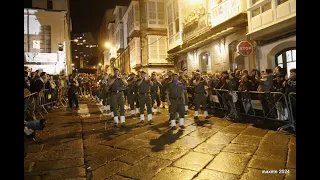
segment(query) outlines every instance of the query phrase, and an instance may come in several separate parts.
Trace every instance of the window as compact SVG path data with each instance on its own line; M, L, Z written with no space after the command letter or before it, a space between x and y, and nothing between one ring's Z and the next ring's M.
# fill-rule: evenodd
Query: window
M167 56L167 44L166 37L160 36L149 36L149 43L148 41L149 47L149 59L152 60L157 60L152 62L160 63L158 62L164 62Z
M289 0L278 0L277 3L278 1L278 5L282 4L288 1Z
M285 69L288 76L290 73L290 69L295 68L296 68L296 49L294 48L290 48L283 51L282 51L276 55L276 65L281 67Z
M252 11L252 17L254 17L260 14L260 7Z
M165 7L163 2L160 2L156 0L151 0L147 2L148 18L148 24L151 25L164 25L165 11Z
M262 12L265 12L271 9L271 2L268 3L262 6Z
M169 37L173 36L173 28L172 13L172 6L171 3L168 7L167 11L169 12L167 12L168 18L168 28L169 32L168 30L169 34Z
M47 0L47 9L48 9L52 10L53 8L53 0Z

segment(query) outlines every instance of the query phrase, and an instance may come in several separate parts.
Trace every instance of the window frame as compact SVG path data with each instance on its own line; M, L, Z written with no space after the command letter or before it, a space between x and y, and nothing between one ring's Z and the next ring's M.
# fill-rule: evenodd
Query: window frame
M165 28L166 22L166 14L165 5L164 1L160 0L148 0L146 4L147 8L146 7L147 15L147 23L149 27L160 28ZM150 3L155 3L155 7L154 11L151 11L153 13L155 13L155 19L152 18L152 20L150 17ZM159 3L162 3L163 5L163 12L159 12ZM163 13L163 19L159 19L159 13ZM150 21L155 21L155 23L153 24L150 23ZM164 22L162 23L164 24L159 24L160 21Z
M293 56L293 50L297 51L296 50L296 47L290 47L285 49L284 49L276 54L275 57L275 65L277 66L282 64L282 67L285 71L287 73L289 69L287 69L287 64L291 62L296 62L296 60L293 60L293 58L291 58L291 61L289 61L288 62L286 53L289 51L291 52L291 57L294 57ZM282 63L280 63L278 62L278 58L281 54L282 58Z

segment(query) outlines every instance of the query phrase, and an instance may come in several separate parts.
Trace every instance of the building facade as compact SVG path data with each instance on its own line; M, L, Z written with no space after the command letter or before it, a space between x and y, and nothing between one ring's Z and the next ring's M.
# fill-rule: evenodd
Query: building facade
M60 0L48 2L41 0L32 0L32 8L24 8L24 42L25 64L34 70L39 69L51 74L59 74L62 70L66 74L71 73L72 65L71 61L70 34L72 28L71 19L69 15L69 0Z
M256 59L258 66L261 70L268 68L274 68L275 66L279 66L283 67L286 71L288 76L291 68L296 68L296 0L248 0L248 35L249 39L256 41L257 47L257 52Z
M252 55L244 57L237 52L237 46L239 42L247 40L246 31L247 24L246 1L238 0L222 0L218 1L206 0L193 1L187 0L167 0L166 2L168 29L168 52L169 56L175 63L177 70L183 70L187 69L189 74L195 70L199 70L203 72L211 73L238 68L239 69L250 69L255 67Z

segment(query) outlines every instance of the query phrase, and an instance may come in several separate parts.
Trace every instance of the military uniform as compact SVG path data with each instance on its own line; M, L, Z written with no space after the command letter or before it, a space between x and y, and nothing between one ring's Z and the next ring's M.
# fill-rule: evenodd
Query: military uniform
M180 76L181 81L180 79L181 83L182 81L184 91L183 94L184 92L185 104L185 110L186 114L188 110L188 106L189 102L187 88L188 84L187 79L183 74L182 76Z
M181 81L175 81L177 82L171 81L173 82L168 83L167 88L167 96L171 104L170 107L170 113L171 127L176 127L176 123L175 119L176 113L177 111L179 114L180 119L179 122L180 127L183 127L184 125L184 103L185 105L184 96L184 92L183 85Z
M113 112L114 119L114 123L117 124L118 124L118 108L120 108L120 121L121 125L125 125L124 106L124 93L123 91L126 84L126 80L115 77L114 76L112 80L115 79L113 83L112 83L110 87L111 103L111 108ZM125 83L123 82L124 80L125 82Z
M128 80L128 85L127 89L128 95L128 103L130 107L131 111L131 113L132 117L135 113L134 104L135 106L135 101L137 94L138 93L134 91L136 90L137 92L137 90L135 83L135 78L130 77ZM138 107L137 104L136 107Z
M200 107L201 104L204 112L204 116L207 118L209 118L207 110L206 111L207 105L207 99L205 95L205 80L202 78L200 78L200 82L197 84L196 85L197 81L198 80L194 80L193 82L194 88L194 105L195 103L194 116L195 120L198 120L198 110Z
M138 94L140 109L140 120L143 121L144 121L144 107L147 106L148 120L149 121L153 120L152 119L152 110L151 103L150 88L151 84L154 84L149 80L143 79L140 85L138 85ZM140 81L139 79L138 82Z
M162 86L160 82L156 79L155 79L152 81L153 83L150 88L151 99L152 105L152 109L153 107L153 105L156 100L157 105L157 109L156 112L159 113L160 113L160 97L158 93L158 90L161 89Z
M106 113L110 112L110 99L108 102L109 97L107 96L109 96L108 89L108 84L107 84L108 82L106 78L105 78L101 81L100 90L101 96L103 107L104 105L104 113Z

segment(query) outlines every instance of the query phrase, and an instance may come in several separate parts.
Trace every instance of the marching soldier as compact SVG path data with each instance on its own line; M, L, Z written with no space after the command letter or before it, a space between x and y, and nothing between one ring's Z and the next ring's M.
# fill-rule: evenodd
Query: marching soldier
M180 77L179 75L179 81L181 81L182 82L184 91L185 104L184 108L185 106L185 114L187 114L188 110L188 103L189 103L187 90L188 82L188 81L185 75L184 71L180 71L179 73Z
M147 106L147 110L148 116L147 114L149 124L152 124L152 110L151 103L150 90L150 86L154 85L153 84L153 83L149 78L143 70L141 73L141 78L137 80L139 102L140 108L140 122L144 122L144 107Z
M107 73L106 72L102 78L101 83L101 89L102 99L102 103L104 107L104 109L103 113L109 113L110 111L110 105L108 101L109 97L107 96L109 96L108 91L108 80L109 78Z
M114 125L120 127L120 126L125 127L126 123L125 125L124 106L124 94L123 90L127 85L128 84L125 78L121 76L118 69L116 67L114 70L114 76L110 79L109 83L111 96L111 103L112 109L114 116ZM118 108L120 108L120 121L121 125L119 124L118 117Z
M152 83L153 81L153 85L151 85L150 90L151 95L152 107L153 109L153 105L156 100L157 106L156 112L159 113L160 113L160 97L158 93L158 90L161 89L162 85L160 81L157 78L157 76L155 72L153 72L151 78Z
M194 113L194 117L195 121L197 121L199 120L198 115L198 110L200 107L201 104L204 112L204 114L205 118L207 119L209 118L208 113L206 107L207 109L207 99L205 95L205 86L207 86L207 82L201 77L200 72L197 72L195 78L194 82L193 80L194 90L194 102L195 106Z
M175 121L176 112L180 113L179 114L180 119L179 120L179 126L182 128L184 128L184 103L185 105L184 92L183 85L181 81L178 81L178 74L174 73L173 75L173 79L167 86L166 97L167 95L168 104L170 108L170 116L171 126L174 130L176 127L176 119Z
M138 88L134 87L137 85L135 85L136 81L136 75L133 73L132 72L129 76L128 81L127 79L128 85L127 89L128 93L128 103L130 107L131 111L131 116L132 118L135 114L135 108L134 110L135 101L137 94L136 89ZM138 108L138 106L136 103L136 108Z

